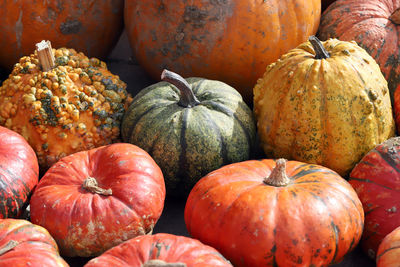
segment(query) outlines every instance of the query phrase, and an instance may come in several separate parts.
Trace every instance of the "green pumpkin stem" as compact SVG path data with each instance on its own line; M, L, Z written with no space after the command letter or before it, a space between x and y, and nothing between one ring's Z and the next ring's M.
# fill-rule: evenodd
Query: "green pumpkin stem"
M104 189L98 186L98 183L96 179L92 177L89 177L84 180L82 187L86 190L92 193L108 196L112 195L112 189Z
M192 89L188 82L182 77L176 73L164 69L161 75L161 80L168 82L172 84L178 88L180 92L180 100L178 104L184 107L193 107L199 104L200 103L199 101L194 94Z
M330 55L326 50L319 39L315 36L313 35L309 37L309 41L312 45L314 49L315 53L315 59L326 59L330 57Z
M394 24L399 25L400 25L400 8L397 8L391 15L389 18L389 20L391 20Z
M141 267L185 267L188 266L184 263L176 262L178 263L168 263L162 260L154 259L156 260L150 260L144 263Z
M55 67L55 60L50 41L44 41L44 40L36 44L37 57L42 68L42 71L46 72L49 71Z
M270 177L265 178L263 182L268 185L278 187L286 186L290 183L290 179L286 174L286 159L277 159L276 161L276 165L269 176Z
M0 248L0 256L1 256L14 248L19 244L18 242L14 240L10 240L4 247Z

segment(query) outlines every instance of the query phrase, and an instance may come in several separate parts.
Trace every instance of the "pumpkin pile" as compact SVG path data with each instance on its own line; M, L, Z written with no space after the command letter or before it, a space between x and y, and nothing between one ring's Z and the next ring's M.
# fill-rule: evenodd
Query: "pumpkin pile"
M86 266L182 267L225 266L250 267L267 266L327 266L339 263L358 246L381 267L398 264L400 235L400 140L395 130L400 128L399 48L396 39L400 25L400 1L347 0L215 1L124 1L69 1L43 1L34 7L21 0L0 3L0 12L14 10L0 16L2 39L17 45L12 50L0 49L0 65L16 64L0 88L0 265L60 266L77 265L73 258L84 259ZM105 54L121 31L122 17L125 21L127 39L138 62L157 81L131 96L126 83L102 61L91 56ZM155 232L167 202L172 199L186 205L180 211L190 237Z

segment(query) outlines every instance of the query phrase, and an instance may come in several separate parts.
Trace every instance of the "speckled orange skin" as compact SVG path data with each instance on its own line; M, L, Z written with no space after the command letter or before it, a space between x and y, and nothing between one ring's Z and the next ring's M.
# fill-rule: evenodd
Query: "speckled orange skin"
M0 266L25 267L25 266L38 267L65 267L69 266L60 256L58 252L58 248L56 243L45 228L33 224L26 220L8 219L0 219L0 249L2 249L11 241L15 241L19 243L17 246L0 256Z
M126 0L125 5L125 21L126 29L134 55L145 70L158 80L163 69L165 68L178 73L184 77L202 77L226 82L240 92L247 103L251 103L252 97L252 89L257 79L262 76L267 65L273 62L290 49L307 40L308 36L316 32L319 24L321 5L321 0L278 0L260 1L256 0L200 1L163 0L149 1Z
M86 151L80 152L63 158L51 167L40 181L31 198L31 221L46 228L57 242L62 256L79 256L83 257L98 256L106 250L128 239L151 232L163 209L165 194L165 186L161 170L154 161L145 151L134 145L122 143L118 143ZM90 176L97 180L99 187L112 190L112 195L105 196L90 192L83 188L83 181Z
M336 173L324 167L293 161L286 162L286 173L290 180L289 184L277 187L266 184L264 180L268 178L276 164L274 160L267 159L259 161L246 161L225 166L207 175L198 182L189 195L185 209L185 223L191 236L215 248L237 267L296 266L325 266L340 261L344 255L356 246L362 234L364 215L361 203L352 187Z
M1 27L0 36L0 66L5 69L10 71L19 58L25 55L29 55L35 48L35 44L43 40L50 40L54 47L69 47L83 52L90 57L97 57L104 60L118 40L123 28L123 0L71 0L65 1L15 0L11 1L5 0L0 0L0 23Z
M397 227L397 228L387 235L380 244L379 247L377 256L376 261L377 267L395 267L399 266L400 258L400 227Z

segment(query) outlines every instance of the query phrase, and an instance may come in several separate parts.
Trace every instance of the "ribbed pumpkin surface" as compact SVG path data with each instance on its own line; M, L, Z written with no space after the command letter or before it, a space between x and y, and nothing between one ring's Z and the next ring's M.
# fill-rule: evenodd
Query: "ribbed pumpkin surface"
M267 71L254 88L254 108L258 125L258 129L263 148L267 155L274 157L281 157L319 164L330 168L345 176L366 153L380 143L394 135L394 122L387 83L374 59L361 48L354 43L330 39L322 44L331 56L326 59L315 59L315 52L309 41L304 43L297 48L292 50L275 63L268 66Z
M385 237L379 246L376 262L377 263L377 267L394 267L399 266L400 252L400 227L398 227Z
M161 82L145 88L135 97L124 118L121 128L123 140L135 144L148 152L154 159L163 171L167 189L167 194L179 195L188 193L197 180L209 172L229 163L241 161L249 159L255 140L255 123L251 111L243 101L239 93L231 87L221 82L189 77L187 80L200 103L192 107L184 107L179 104L181 94L175 86L165 82Z

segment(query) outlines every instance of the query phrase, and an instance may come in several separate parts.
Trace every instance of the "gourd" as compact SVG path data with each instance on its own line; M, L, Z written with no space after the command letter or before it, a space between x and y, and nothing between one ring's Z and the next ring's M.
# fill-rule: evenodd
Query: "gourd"
M396 266L397 263L397 266L399 261L400 243L400 227L397 227L397 228L387 235L380 244L379 247L377 256L376 261L377 267L392 267Z

